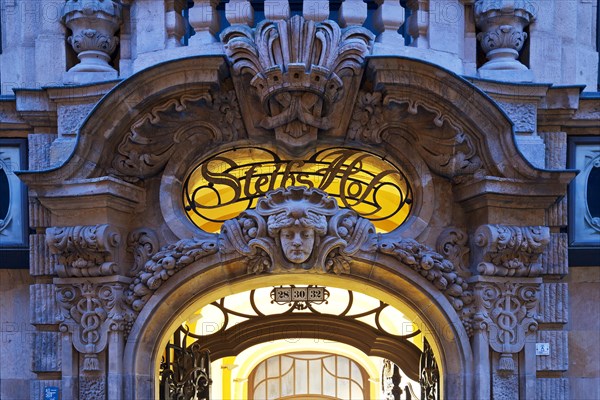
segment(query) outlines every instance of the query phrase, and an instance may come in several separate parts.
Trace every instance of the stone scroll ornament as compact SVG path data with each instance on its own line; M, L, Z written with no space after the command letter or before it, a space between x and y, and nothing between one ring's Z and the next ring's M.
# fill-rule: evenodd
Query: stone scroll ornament
M474 260L477 265L477 271L482 275L506 276L511 277L532 277L539 276L542 271L541 256L550 239L549 228L540 226L526 227L498 225L481 225L475 233L473 250Z
M58 260L56 271L60 277L88 277L112 275L117 272L118 250L121 240L121 236L117 230L109 225L99 225L62 227L51 227L46 230L46 241L52 254L56 255Z
M249 125L275 131L276 138L294 147L302 147L316 139L318 130L326 130L342 126L341 120L350 116L344 111L345 99L354 97L359 85L366 56L370 53L374 35L361 26L351 26L342 30L334 21L313 22L297 15L288 20L262 21L253 29L237 23L223 31L221 38L230 61L239 87L246 87L249 83L253 89L248 100L241 96L240 101L250 103L244 105L253 114L248 118L255 118ZM255 108L256 95L263 106L261 111Z
M278 189L267 193L265 197L259 200L255 210L248 210L235 219L224 222L222 230L222 251L227 252L236 251L248 257L248 272L257 274L274 271L297 271L308 270L322 273L331 272L338 274L350 272L351 256L360 250L367 251L375 249L375 229L371 222L358 216L353 210L339 209L336 200L319 189L300 187L290 187L285 189Z

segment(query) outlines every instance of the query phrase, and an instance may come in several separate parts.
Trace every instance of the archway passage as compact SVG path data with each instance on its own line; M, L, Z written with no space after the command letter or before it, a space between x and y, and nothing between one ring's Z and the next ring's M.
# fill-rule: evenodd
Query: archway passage
M161 355L159 378L161 399L209 399L212 392L217 392L216 398L254 399L331 398L375 398L412 399L420 397L414 393L433 393L433 398L439 397L439 371L432 351L421 331L398 310L390 305L367 295L349 290L311 285L304 286L292 285L255 289L222 298L199 309L183 324L176 329ZM298 361L299 375L290 372L296 365L294 361L278 373L263 371L260 380L256 382L258 370L269 354L281 363L284 356L287 361L294 359L293 353L302 353L305 359L322 360L319 369L311 362ZM214 370L238 368L247 372L239 372L234 379L231 373L212 378ZM337 357L341 357L342 346L352 349L349 357L343 356L349 371L338 366ZM365 379L359 379L357 371L366 369L360 364L369 364L370 375ZM313 345L289 346L302 338L311 340ZM268 342L268 349L256 350L244 356L239 355ZM247 386L242 390L230 390L241 380ZM335 360L333 371L324 367L325 358L330 366L332 356ZM211 382L218 387L209 388ZM323 343L321 348L313 343ZM313 374L312 380L307 375Z

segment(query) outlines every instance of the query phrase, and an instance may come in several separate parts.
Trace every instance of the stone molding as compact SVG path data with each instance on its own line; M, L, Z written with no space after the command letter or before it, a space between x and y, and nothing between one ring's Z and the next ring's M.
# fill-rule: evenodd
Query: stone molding
M274 131L276 139L297 150L316 140L318 130L343 130L350 115L342 109L349 101L353 101L360 82L366 57L370 53L374 35L362 26L351 26L343 29L333 21L314 22L298 15L286 20L264 20L253 29L243 25L235 25L227 28L220 36L231 64L238 89L249 95L241 97L247 127L259 127L268 131ZM262 110L255 108L256 98L262 105ZM313 48L316 53L299 50Z
M488 335L489 346L500 355L498 370L507 372L516 370L513 355L520 352L524 347L527 337L537 332L538 326L538 319L539 293L541 282L540 278L523 281L518 281L496 278L479 277L473 283L473 289L475 297L474 329L486 331Z
M108 224L100 225L64 227L51 227L46 230L46 240L51 252L58 256L58 262L55 268L57 273L61 277L87 277L112 275L118 272L119 248L121 237L118 231Z
M473 243L473 263L481 275L517 277L532 277L539 276L542 272L541 256L550 240L549 227L526 227L499 225L481 225L475 233Z
M360 252L368 254L379 253L393 257L421 275L445 295L456 311L467 320L469 316L461 310L472 302L472 295L465 280L458 274L452 262L430 248L411 239L400 238L393 234L377 235L372 223L350 210L339 209L335 200L320 190L301 187L272 190L258 201L256 209L244 212L238 217L225 222L220 233L203 238L185 239L166 246L150 257L141 270L136 274L127 291L127 302L135 312L139 312L158 288L178 271L198 260L215 254L244 256L249 274L256 274L286 271L291 273L307 271L317 273L351 274L350 265L354 256ZM306 243L283 242L281 234L282 230L291 227L314 230L314 238L300 240L311 244L304 259L297 260L288 252L290 247L300 247Z

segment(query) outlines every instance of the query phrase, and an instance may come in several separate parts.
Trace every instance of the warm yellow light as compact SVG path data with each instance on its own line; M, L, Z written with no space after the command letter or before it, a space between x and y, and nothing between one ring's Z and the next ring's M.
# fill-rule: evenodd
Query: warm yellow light
M266 148L247 147L221 152L204 161L192 171L185 183L183 201L187 215L196 226L208 232L218 232L223 222L236 217L245 210L254 208L258 199L270 190L283 187L298 186L316 187L323 190L336 199L340 207L352 209L361 216L372 221L378 232L388 232L398 227L407 219L411 209L412 197L410 186L404 174L389 162L372 153L350 148L327 148L321 149L300 159L288 158Z

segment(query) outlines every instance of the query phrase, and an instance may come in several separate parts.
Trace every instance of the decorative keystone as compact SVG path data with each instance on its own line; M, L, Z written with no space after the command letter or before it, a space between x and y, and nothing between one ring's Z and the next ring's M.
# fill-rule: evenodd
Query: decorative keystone
M64 25L72 31L72 35L67 38L68 43L72 46L81 62L70 69L69 72L118 72L108 64L112 54L115 50L119 42L118 37L114 36L121 22L121 5L116 2L108 0L68 0L64 5L62 17Z

